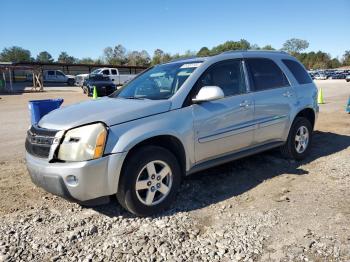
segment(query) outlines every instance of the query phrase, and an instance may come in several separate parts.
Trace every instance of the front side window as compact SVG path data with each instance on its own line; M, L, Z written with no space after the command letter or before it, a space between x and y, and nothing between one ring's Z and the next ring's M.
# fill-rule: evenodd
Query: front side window
M218 86L223 90L225 97L230 96L246 93L246 86L243 67L242 66L242 61L237 59L238 60L231 60L218 63L208 69L199 79L196 84L195 90L198 92L202 86Z
M250 73L252 82L253 82L253 86L255 91L259 91L276 88L282 87L289 86L289 83L286 77L282 71L272 60L264 58L247 58L246 61L247 67Z
M98 74L94 75L93 75L89 78L93 81L104 81L109 80L109 78L105 76Z
M137 77L132 80L121 89L112 94L111 97L115 97L131 99L149 99L154 100L167 99L174 95L181 87L186 80L201 63L202 62L190 63L178 62L176 63L171 63L159 65L152 68L146 71Z
M56 75L61 76L65 76L62 72L58 71L57 70Z

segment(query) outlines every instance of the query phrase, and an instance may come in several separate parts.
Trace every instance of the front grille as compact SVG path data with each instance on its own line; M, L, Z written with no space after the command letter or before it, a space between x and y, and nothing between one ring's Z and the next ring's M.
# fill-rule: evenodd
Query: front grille
M54 139L55 136L58 131L56 130L52 130L40 128L38 126L34 125L27 131L27 136L25 144L26 151L30 154L39 157L43 158L47 158L49 156L50 148L53 143Z

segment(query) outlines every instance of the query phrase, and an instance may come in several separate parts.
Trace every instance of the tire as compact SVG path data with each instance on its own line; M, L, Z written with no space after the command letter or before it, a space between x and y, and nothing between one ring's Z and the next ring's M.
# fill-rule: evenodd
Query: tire
M67 84L67 85L72 86L75 84L75 80L73 79L68 79Z
M289 132L288 138L285 144L280 148L282 154L285 158L297 160L301 160L305 158L309 153L310 147L312 140L312 133L313 129L311 124L309 120L303 117L297 117L294 121L291 128ZM299 143L297 140L297 135L299 138Z
M129 157L122 171L117 194L117 198L120 204L126 209L132 213L139 216L148 216L156 214L169 207L169 206L175 197L180 185L182 176L179 164L175 156L165 148L156 146L146 146L139 149ZM139 189L136 191L136 185L139 180ZM162 176L161 172L167 170L171 172L164 172ZM153 198L152 202L148 201Z

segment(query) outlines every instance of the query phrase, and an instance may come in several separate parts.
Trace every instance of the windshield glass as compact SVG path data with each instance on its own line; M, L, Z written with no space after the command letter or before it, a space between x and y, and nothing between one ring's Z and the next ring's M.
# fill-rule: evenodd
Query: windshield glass
M101 70L102 69L95 69L95 70L90 73L92 74L99 74Z
M112 94L111 97L115 97L131 99L150 99L152 100L167 99L174 95L180 88L185 81L192 73L202 62L190 63L178 62L180 63L161 64L163 65L156 66L146 71L127 84L121 89Z

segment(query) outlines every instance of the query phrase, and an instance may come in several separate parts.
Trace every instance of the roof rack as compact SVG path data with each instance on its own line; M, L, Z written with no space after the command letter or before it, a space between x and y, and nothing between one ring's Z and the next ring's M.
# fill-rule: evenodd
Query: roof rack
M168 62L166 63L180 61L194 59L199 58L201 57L196 56L192 56L190 57L182 57L171 60Z
M288 53L282 50L260 50L248 49L250 50L246 49L242 49L238 50L235 50L225 51L219 54L219 55L223 54L227 54L241 52L260 52L275 53L279 53L288 54Z

